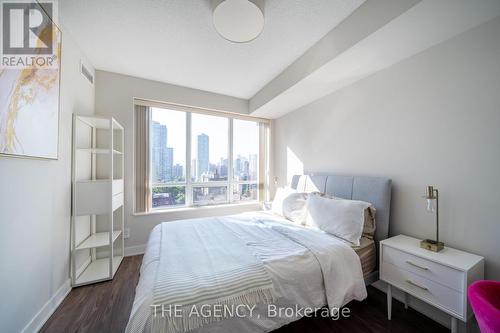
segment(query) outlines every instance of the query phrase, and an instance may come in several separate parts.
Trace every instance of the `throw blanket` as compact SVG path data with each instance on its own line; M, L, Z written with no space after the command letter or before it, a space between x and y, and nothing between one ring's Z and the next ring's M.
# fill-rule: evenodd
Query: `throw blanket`
M367 296L367 292L365 287L361 265L359 258L349 245L323 232L304 228L300 229L280 226L273 226L272 229L309 249L314 255L320 264L323 278L328 306L331 310L336 310L353 300L364 300Z
M285 242L279 238L284 238L290 243L296 243L308 249L314 256L320 266L323 277L325 294L328 306L333 312L353 300L362 300L368 297L364 281L361 264L358 256L347 243L318 229L305 227L291 223L275 223L273 218L264 214L249 213L246 215L222 217L227 225L250 247L266 241L275 247L274 255L281 250L290 251ZM251 216L250 222L246 216ZM277 238L276 233L282 236ZM264 257L259 253L260 259Z
M245 305L250 306L260 303L269 303L273 301L273 284L261 261L251 253L243 241L222 221L217 218L208 218L164 223L161 228L160 262L154 286L153 332L169 333L186 332L210 323L224 319L224 314L217 316L209 316L189 315L198 312L206 305Z

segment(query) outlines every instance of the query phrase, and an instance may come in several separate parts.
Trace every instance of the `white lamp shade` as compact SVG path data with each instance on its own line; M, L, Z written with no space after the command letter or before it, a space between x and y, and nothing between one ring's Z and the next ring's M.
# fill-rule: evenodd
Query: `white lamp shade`
M224 38L230 41L240 43L248 42L254 40L262 32L264 25L263 0L217 0L213 2L213 20L216 31Z

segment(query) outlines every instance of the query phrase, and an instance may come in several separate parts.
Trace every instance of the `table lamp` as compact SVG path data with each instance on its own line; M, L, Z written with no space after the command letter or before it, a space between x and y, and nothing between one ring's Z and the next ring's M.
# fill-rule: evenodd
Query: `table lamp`
M432 186L427 186L426 193L424 197L427 201L427 210L436 213L436 240L427 239L420 241L420 247L431 251L438 252L444 249L444 243L439 241L439 194L438 189L436 189ZM435 199L435 209L433 203L433 202Z

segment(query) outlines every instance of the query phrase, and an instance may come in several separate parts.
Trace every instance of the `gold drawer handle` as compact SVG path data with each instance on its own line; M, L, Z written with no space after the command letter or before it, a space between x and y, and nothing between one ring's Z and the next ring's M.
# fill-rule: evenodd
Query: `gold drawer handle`
M408 260L407 262L406 260L406 263L413 266L423 270L427 270L425 271L430 270L427 267L421 266L412 262Z
M428 291L428 288L420 285L408 279L407 278L406 282L423 290Z

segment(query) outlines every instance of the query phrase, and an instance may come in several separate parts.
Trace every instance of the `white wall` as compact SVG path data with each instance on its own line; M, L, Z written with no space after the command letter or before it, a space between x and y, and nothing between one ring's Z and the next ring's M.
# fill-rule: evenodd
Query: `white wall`
M0 157L0 254L1 258L0 281L0 332L19 332L24 329L28 332L36 331L69 289L69 277L71 177L71 127L73 113L92 114L94 109L94 88L80 75L79 66L83 55L69 35L63 30L62 66L60 96L59 159L52 161L23 158Z
M150 232L154 226L164 221L217 215L234 214L245 210L256 209L256 205L247 206L213 207L180 210L163 213L156 213L134 216L133 211L134 184L133 179L133 130L134 126L133 119L133 98L141 98L156 101L173 103L223 111L248 114L248 101L241 99L208 92L124 75L102 71L96 71L96 113L115 117L125 128L125 195L124 199L125 211L125 228L130 228L130 238L125 240L126 254L142 252Z
M385 176L394 179L390 232L394 236L401 233L422 238L435 238L435 223L432 215L426 211L425 200L421 198L427 185L435 185L440 191L441 238L447 245L482 255L486 258L486 278L500 280L500 218L498 207L500 195L500 18L497 18L417 55L278 119L274 122L275 158L274 171L283 185L290 175L297 172L329 172Z

